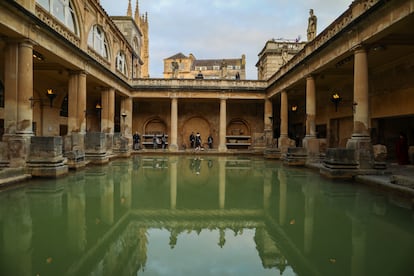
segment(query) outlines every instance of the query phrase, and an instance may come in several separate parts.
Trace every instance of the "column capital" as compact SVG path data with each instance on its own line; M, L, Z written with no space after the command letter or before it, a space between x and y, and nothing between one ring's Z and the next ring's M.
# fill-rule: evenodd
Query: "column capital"
M355 53L360 52L366 52L366 50L365 46L361 44L358 44L354 46L350 49L350 51Z

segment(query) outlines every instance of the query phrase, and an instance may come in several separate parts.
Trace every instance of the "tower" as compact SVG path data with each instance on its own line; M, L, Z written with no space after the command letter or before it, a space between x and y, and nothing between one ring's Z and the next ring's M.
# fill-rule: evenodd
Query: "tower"
M140 29L142 33L142 40L140 56L144 63L142 66L141 71L141 76L144 78L149 78L149 46L148 25L148 15L146 12L145 15L140 16L139 9L139 5L138 0L136 0L136 4L134 16L135 23L137 24Z

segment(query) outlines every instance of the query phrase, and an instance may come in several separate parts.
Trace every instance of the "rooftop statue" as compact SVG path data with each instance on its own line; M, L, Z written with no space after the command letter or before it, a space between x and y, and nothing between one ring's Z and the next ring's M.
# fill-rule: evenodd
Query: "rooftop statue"
M316 35L317 22L317 18L314 14L314 13L313 9L310 9L309 14L308 23L307 34L307 38L308 42L314 39Z

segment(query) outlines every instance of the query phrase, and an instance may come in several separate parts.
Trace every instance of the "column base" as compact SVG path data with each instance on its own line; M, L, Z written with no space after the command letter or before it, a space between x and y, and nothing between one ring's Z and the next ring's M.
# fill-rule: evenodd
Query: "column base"
M359 164L359 169L370 169L374 168L374 161L373 148L370 137L365 135L363 135L353 134L351 140L350 138L347 142L346 148L355 150L355 159Z
M223 145L219 145L218 150L220 152L227 152L227 146Z
M171 152L178 152L179 148L177 144L172 144L168 146L168 150Z

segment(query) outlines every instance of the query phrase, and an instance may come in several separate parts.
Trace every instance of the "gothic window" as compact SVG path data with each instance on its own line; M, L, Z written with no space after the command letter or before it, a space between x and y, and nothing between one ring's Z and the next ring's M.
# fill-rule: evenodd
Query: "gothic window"
M36 0L37 3L54 16L73 32L76 34L78 34L74 10L70 0Z
M96 25L94 25L89 33L88 40L88 45L91 47L99 54L103 57L107 59L108 59L109 55L107 40L105 34L103 30L100 26Z
M122 74L127 75L126 57L124 53L120 51L117 55L116 58L116 69L122 73Z

